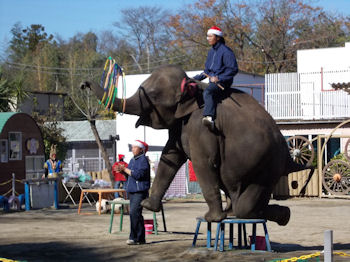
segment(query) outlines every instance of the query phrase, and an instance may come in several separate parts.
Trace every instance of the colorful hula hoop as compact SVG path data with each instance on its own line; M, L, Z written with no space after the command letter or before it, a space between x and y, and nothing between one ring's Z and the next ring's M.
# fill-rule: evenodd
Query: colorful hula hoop
M125 78L125 74L123 68L116 63L115 60L110 57L108 57L105 63L104 69L101 78L100 82L100 86L104 89L104 94L99 104L103 104L106 110L113 108L114 102L118 94L118 84L121 83L122 85L122 98L121 109L117 111L122 114L125 109L126 83ZM122 79L119 83L119 78L120 76Z

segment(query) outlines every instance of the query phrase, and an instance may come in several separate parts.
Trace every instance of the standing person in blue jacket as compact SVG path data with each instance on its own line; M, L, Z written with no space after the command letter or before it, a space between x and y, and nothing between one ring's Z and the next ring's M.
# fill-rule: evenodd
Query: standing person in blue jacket
M201 81L209 76L209 86L203 91L204 107L202 123L206 126L212 129L214 128L214 121L216 117L216 107L219 97L225 94L224 90L230 88L233 82L234 77L238 71L238 65L233 51L225 45L225 41L223 37L223 33L219 27L213 26L207 31L207 37L208 43L213 47L209 50L205 66L204 72L194 77L194 79Z
M117 172L122 172L129 176L128 177L126 188L130 201L130 234L129 238L126 243L129 245L144 244L146 243L145 238L145 234L144 219L142 215L142 210L141 201L148 197L148 193L150 186L150 165L148 159L145 155L148 149L148 145L144 142L136 139L132 146L132 152L134 156L130 161L128 167L121 165L116 167Z
M63 165L60 160L57 160L56 155L56 149L57 145L51 145L50 151L50 155L48 160L44 163L44 167L45 173L42 177L43 178L47 177L48 178L56 178L61 171L62 171Z

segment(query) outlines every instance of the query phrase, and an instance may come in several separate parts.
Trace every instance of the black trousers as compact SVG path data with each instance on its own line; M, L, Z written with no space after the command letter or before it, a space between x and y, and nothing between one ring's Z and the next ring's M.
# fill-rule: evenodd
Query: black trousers
M221 83L221 85L226 89L224 90L220 90L222 89L217 86L217 84L210 82L209 85L203 92L204 105L203 116L211 116L214 120L216 117L216 111L217 103L231 94L229 94L230 90L231 82L227 83Z
M133 240L136 242L145 242L145 234L144 219L142 215L142 211L143 207L141 205L141 201L147 198L148 194L148 191L140 191L142 192L128 193L130 201L130 234L129 239Z

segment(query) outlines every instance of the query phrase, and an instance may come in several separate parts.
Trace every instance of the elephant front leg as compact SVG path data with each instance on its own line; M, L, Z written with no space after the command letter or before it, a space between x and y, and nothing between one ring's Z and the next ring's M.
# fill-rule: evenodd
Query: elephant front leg
M177 149L175 143L170 142L168 141L166 146L164 147L157 170L156 175L151 188L150 197L142 201L141 205L147 209L156 212L160 211L161 205L161 201L166 192L180 167L184 164L187 159L184 153Z
M202 190L203 195L210 210L205 214L206 221L211 222L218 222L226 218L227 214L223 211L222 206L222 201L221 197L220 188L219 178L216 170L206 161L202 159L201 161L197 161L192 158L194 171L197 175L197 179Z

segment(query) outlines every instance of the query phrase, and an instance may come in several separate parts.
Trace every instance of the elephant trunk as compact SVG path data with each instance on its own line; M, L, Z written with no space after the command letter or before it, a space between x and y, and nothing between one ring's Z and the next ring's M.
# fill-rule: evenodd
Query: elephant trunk
M125 100L124 100L117 98L114 100L112 109L115 111L133 115L137 115L140 116L142 112L141 107L142 104L147 104L143 100L138 91L134 95L129 98ZM86 81L81 83L80 88L84 90L85 89L89 89L94 92L94 93L101 102L105 94L103 88L100 87L97 83L90 81Z

